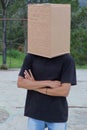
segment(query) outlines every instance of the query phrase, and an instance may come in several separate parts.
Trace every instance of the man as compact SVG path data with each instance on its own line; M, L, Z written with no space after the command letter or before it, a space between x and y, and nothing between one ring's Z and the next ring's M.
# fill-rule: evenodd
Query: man
M68 106L66 97L68 96L70 89L71 85L76 85L76 73L74 60L70 54L63 54L63 55L51 58L48 58L32 54L27 54L24 60L24 62L19 74L18 79L18 87L27 89L27 95L25 107L25 116L29 117L27 130L44 130L46 126L47 128L48 126L48 130L66 130L66 126L68 118Z

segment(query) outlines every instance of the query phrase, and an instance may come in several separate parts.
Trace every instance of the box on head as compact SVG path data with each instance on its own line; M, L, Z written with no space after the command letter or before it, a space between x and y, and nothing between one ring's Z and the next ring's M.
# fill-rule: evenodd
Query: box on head
M64 54L69 53L70 53L70 33L71 15L71 6L68 4L28 4L28 52L33 54L41 56L50 58Z

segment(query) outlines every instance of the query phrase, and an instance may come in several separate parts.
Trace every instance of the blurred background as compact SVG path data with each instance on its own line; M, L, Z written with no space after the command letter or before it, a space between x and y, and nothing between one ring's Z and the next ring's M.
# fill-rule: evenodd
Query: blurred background
M24 0L0 0L0 67L1 69L14 68L20 68L25 55L27 51L27 4L30 3L39 3L48 2L48 0L30 0L32 1ZM71 20L71 53L73 56L75 60L78 69L79 68L87 68L87 0L49 0L49 3L67 3L71 4L72 9Z

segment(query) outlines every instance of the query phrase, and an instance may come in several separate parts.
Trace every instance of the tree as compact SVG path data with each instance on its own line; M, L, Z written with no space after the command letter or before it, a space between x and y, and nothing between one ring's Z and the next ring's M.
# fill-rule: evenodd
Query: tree
M77 64L79 65L83 65L87 64L87 7L82 7L84 8L80 8L76 13L72 15L72 31L71 46L71 52L74 57Z
M50 3L54 3L67 4L71 4L71 8L72 6L71 10L72 8L72 12L77 10L79 5L79 4L78 0L49 0Z
M9 47L8 50L9 48L14 46L14 49L18 49L19 45L20 46L24 47L25 52L26 51L27 41L27 4L26 0L17 1L15 0L15 3L14 1L12 5L12 3L10 4L9 5L7 10L8 14L7 12L7 17L12 19L14 20L9 20L7 24L9 29L7 29L7 36L8 42L7 47ZM13 43L12 45L11 47L11 43Z
M3 14L3 22L2 26L3 30L3 53L2 51L3 55L3 61L1 62L3 62L2 66L6 68L7 68L6 65L6 11L9 1L10 0L0 0L2 6Z

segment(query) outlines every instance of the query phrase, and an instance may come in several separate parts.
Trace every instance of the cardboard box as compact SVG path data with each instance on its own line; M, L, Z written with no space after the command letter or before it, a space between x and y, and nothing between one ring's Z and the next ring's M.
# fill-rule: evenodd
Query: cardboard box
M67 53L70 53L70 22L71 16L70 11L71 13L70 5L68 4L29 4L28 7L28 52L34 54L42 56L51 58L57 56Z

